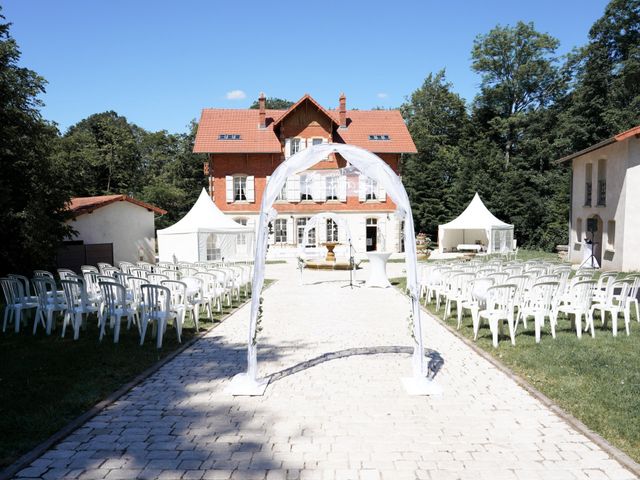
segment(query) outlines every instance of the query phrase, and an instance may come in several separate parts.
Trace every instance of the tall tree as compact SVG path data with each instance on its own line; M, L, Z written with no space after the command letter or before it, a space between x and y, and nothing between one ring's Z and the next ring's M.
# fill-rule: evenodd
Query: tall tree
M421 87L412 94L406 103L401 106L401 111L418 150L418 154L404 157L402 171L403 179L412 203L415 222L419 229L433 235L437 232L437 225L449 220L459 206L455 200L453 187L456 182L461 155L458 147L463 135L467 119L464 100L451 90L451 84L446 81L444 69L436 74L429 74Z
M472 69L481 75L481 92L476 101L477 116L485 119L486 127L501 144L504 152L505 166L509 165L512 154L517 148L518 139L525 125L528 112L548 106L560 92L563 84L562 78L559 74L555 52L559 44L558 40L547 34L536 31L532 23L518 22L515 27L497 26L487 34L478 36L475 41L472 52Z
M292 106L294 102L287 100L275 97L267 97L265 103L265 107L268 109L285 110ZM259 102L256 100L251 104L250 109L259 109Z
M0 274L11 272L29 273L35 268L52 266L57 246L71 230L64 222L68 217L66 206L70 196L65 181L67 173L58 169L50 159L51 149L58 131L42 119L39 109L43 104L37 96L45 92L45 80L33 71L18 66L20 52L16 43L10 35L10 24L3 22L5 17L0 15L0 163L3 169L0 178L0 223L2 227L0 235Z

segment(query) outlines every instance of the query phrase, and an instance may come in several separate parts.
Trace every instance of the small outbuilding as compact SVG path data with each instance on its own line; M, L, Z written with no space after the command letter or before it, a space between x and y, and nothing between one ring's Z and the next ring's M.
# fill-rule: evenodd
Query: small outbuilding
M183 218L173 225L157 232L159 257L159 261L170 262L184 261L188 262L247 259L253 255L254 233L253 228L241 225L220 211L204 188L191 210Z
M505 223L494 216L486 207L477 192L469 205L457 218L448 223L439 226L438 231L439 252L464 251L485 251L489 253L505 253L513 250L514 229L513 225Z
M68 222L77 233L59 249L57 261L59 267L70 268L78 272L81 265L105 262L116 265L122 261L134 262L138 261L155 262L155 215L163 215L167 213L165 210L125 195L120 194L88 197L76 197L71 199L69 210L73 212L74 218Z

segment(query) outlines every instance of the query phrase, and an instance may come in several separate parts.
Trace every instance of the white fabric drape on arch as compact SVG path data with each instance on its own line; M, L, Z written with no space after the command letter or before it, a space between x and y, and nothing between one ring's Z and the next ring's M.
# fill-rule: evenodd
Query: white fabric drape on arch
M400 179L384 160L367 150L353 145L329 143L312 146L293 155L280 164L271 176L263 194L257 232L250 320L247 342L247 372L236 376L226 390L233 395L261 395L266 387L267 379L259 380L257 376L257 345L254 341L260 304L260 297L264 282L264 278L269 224L277 215L273 205L288 177L307 169L333 153L338 153L353 167L382 186L397 206L397 215L404 220L404 238L409 240L405 244L407 286L410 297L410 304L413 321L413 335L415 339L412 358L412 367L413 377L405 380L412 384L404 387L413 394L439 393L439 387L430 388L426 383L434 383L424 377L428 374L424 352L421 315L418 292L417 264L414 226L409 198Z

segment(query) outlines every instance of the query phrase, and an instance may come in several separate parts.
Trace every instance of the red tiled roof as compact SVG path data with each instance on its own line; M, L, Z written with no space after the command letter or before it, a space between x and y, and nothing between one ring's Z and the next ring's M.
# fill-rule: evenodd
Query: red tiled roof
M262 129L259 126L259 109L236 110L224 109L203 109L198 127L194 148L194 153L282 153L282 148L280 142L273 130L274 120L282 115L286 110L266 110L266 128ZM219 140L220 134L240 134L240 140Z
M153 205L135 199L126 195L118 194L120 195L110 195L87 197L76 197L72 198L69 204L69 210L73 212L77 216L87 213L90 213L94 210L118 201L126 201L142 207L161 215L167 214L167 211Z
M310 95L306 95L287 110L266 110L266 128L259 129L259 109L238 110L218 109L203 109L194 146L194 153L282 153L282 146L274 130L278 123L305 100L311 101L338 126L339 124L339 114L337 110L324 110ZM347 128L336 128L337 136L334 141L359 146L375 153L416 153L417 150L401 115L398 110L347 110ZM240 140L218 140L220 134L240 134ZM369 135L388 135L390 140L369 140Z
M360 110L347 111L347 128L340 128L336 131L345 143L355 145L376 153L418 153L415 145L401 115L398 110L374 110L370 111ZM390 140L369 140L369 135L388 135ZM334 110L334 115L338 118L338 112Z
M274 128L278 125L292 112L300 106L306 99L314 105L314 106L334 123L338 125L339 123L335 117L333 116L312 98L309 94L305 94L299 101L294 104L287 110L278 118L274 121Z
M555 161L557 163L562 163L566 162L583 155L599 149L604 147L613 143L619 142L630 138L634 136L640 136L640 125L620 133L608 139L602 141L596 144L574 153L570 155L564 157Z

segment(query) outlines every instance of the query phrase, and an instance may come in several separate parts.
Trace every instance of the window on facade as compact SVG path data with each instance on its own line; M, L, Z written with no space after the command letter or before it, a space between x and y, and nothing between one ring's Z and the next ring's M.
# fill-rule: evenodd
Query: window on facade
M290 148L290 154L293 155L301 150L301 139L299 138L293 138L291 139Z
M606 206L606 159L600 159L598 162L598 181L597 204L599 206Z
M582 222L583 224L582 218L577 218L576 222L576 226L575 230L576 234L576 242L581 244L582 240Z
M300 196L301 200L313 200L312 189L312 177L309 175L300 175Z
M592 164L587 162L585 169L585 206L592 206Z
M365 199L368 200L374 200L378 197L376 196L377 186L377 182L371 178L367 178L366 183L366 190Z
M311 217L301 217L296 220L297 235L297 239L298 245L302 245L304 241L304 230L306 225L310 218ZM316 242L315 232L315 228L313 228L308 231L307 240L307 246L315 246Z
M312 141L312 145L317 145L322 144L323 140L322 138L313 138Z
M241 245L243 246L247 244L247 241L246 234L238 234L237 237L237 245ZM234 218L235 222L245 226L247 225L247 219L245 218Z
M615 220L611 220L607 222L607 248L611 250L615 249L614 248L615 242Z
M376 134L372 135L369 135L369 140L372 141L389 141L390 139L389 135L385 134Z
M326 200L338 200L338 176L329 176L325 178L326 188Z
M287 199L287 182L285 181L276 199L277 200L282 201L286 201Z
M221 253L220 249L216 247L216 235L212 233L207 236L206 249L206 260L210 261L221 260Z
M246 190L247 177L245 176L234 176L233 181L234 201L247 201Z
M377 226L377 219L375 218L367 218L366 221L366 226Z
M240 140L241 138L240 134L220 134L218 137L219 140Z
M326 232L327 242L338 242L338 228L337 224L334 220L330 219L327 219L326 226L327 230Z
M287 243L287 220L283 218L275 219L274 229L275 227L275 243Z

